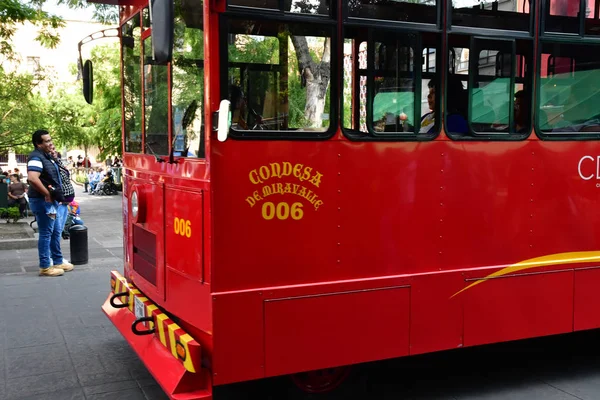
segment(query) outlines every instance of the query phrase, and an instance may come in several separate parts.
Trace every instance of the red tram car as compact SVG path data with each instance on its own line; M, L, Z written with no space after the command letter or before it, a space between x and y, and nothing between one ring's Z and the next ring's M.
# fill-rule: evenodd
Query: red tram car
M434 0L405 1L261 0L119 0L123 107L123 192L124 272L111 272L111 292L102 308L171 399L212 399L214 387L288 374L308 393L332 389L343 378L345 365L600 327L600 214L596 210L600 184L600 28L598 1L555 0L482 2ZM328 377L300 373L323 370L335 371Z

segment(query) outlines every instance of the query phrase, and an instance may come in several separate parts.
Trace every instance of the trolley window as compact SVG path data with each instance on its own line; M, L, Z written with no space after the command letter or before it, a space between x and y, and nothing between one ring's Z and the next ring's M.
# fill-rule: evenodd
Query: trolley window
M530 68L532 56L532 41L508 39L503 40L478 38L461 35L452 35L450 39L449 68L446 86L446 132L454 139L463 139L516 140L525 138L531 131L531 78Z
M322 136L328 132L333 119L330 113L336 109L330 107L330 100L332 36L332 28L311 24L285 23L270 21L251 21L230 19L228 23L227 66L224 87L229 89L232 117L232 135L251 137L262 136L296 138Z
M173 152L175 156L198 157L205 158L204 125L203 121L204 113L203 109L204 93L204 53L202 23L203 25L202 1L187 2L175 0L175 19L174 42L172 69L172 86L171 90L173 123Z
M530 14L530 10L531 0L502 0L498 1L486 0L452 0L452 5L451 22L453 26L494 29L514 31L521 31L532 32L531 28L532 24Z
M155 64L153 60L151 37L150 35L143 41L144 51L144 61L143 65L144 81L144 105L145 127L145 153L149 153L155 155L168 155L169 151L168 128L169 124L168 111L168 66Z
M316 0L312 1L300 0L287 0L283 1L277 0L229 0L228 3L231 6L246 7L251 8L277 10L282 12L302 14L313 14L328 15L331 13L330 0Z
M600 92L597 87L600 80L600 44L552 43L542 42L540 67L537 125L542 138L551 139L596 138L600 137Z
M347 12L349 17L383 20L398 22L421 23L436 24L438 21L438 9L436 0L385 0L381 1L367 0L347 1Z
M594 0L545 0L543 3L545 32L560 34L600 35L600 7L598 1Z
M121 28L122 36L123 89L124 127L125 152L139 153L142 152L142 122L141 97L142 93L140 69L141 47L140 36L141 32L140 23L140 16L137 14L125 23Z
M434 138L439 131L440 121L435 116L439 114L440 104L436 100L436 90L439 86L438 64L439 34L380 30L359 28L349 26L346 30L346 37L344 43L344 67L342 121L347 134L356 139L411 140L428 140Z

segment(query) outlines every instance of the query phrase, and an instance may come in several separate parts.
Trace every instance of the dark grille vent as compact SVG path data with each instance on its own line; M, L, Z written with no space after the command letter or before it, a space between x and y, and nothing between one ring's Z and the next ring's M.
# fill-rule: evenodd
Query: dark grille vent
M152 233L145 230L136 225L133 225L133 269L150 283L156 286L156 236Z

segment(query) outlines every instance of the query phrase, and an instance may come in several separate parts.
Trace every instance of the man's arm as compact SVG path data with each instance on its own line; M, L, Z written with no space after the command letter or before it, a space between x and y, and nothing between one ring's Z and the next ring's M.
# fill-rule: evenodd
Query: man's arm
M28 171L28 180L35 190L44 195L45 201L48 202L52 202L49 191L47 189L42 183L40 179L40 177L41 173L36 171L30 171L32 170Z
M8 197L12 199L17 200L18 198L18 197L12 194L10 190L10 185L9 188Z

